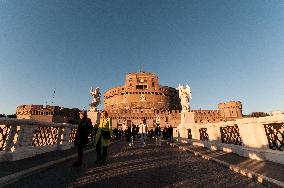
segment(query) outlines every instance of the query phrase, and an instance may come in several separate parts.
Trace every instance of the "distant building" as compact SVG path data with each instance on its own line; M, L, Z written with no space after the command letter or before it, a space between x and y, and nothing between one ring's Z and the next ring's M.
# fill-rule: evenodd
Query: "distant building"
M242 110L242 105L240 101L232 101L225 103L223 102L218 104L218 110L192 110L193 113L194 111L194 122L197 123L212 123L217 122L234 120L243 117Z
M79 119L79 111L81 111L77 108L70 109L57 106L51 106L47 105L45 108L43 105L22 105L17 107L16 111L16 115L18 119L30 119L34 120L47 122L64 123L71 123L75 124L78 123Z

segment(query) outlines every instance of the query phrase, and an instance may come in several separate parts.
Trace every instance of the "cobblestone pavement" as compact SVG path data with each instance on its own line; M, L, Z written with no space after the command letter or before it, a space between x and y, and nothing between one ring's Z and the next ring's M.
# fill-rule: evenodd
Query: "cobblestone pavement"
M109 149L109 157L106 165L102 166L98 166L94 164L95 158L95 151L84 156L84 166L77 168L71 166L74 161L70 160L26 178L7 187L10 188L27 188L38 187L42 188L49 187L66 187L70 188L83 187L144 187L211 187L264 187L264 186L252 180L232 172L224 167L214 162L203 159L192 154L164 144L160 147L155 147L153 143L148 145L144 148L138 145L133 148L128 147L126 141L112 145Z

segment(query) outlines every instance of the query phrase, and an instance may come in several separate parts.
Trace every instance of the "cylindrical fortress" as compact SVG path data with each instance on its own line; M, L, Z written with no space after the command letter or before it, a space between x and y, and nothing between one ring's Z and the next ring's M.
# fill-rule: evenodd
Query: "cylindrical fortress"
M174 88L166 86L159 85L158 79L157 75L153 73L143 72L137 73L130 73L126 75L125 82L124 86L115 87L105 92L104 97L104 110L106 110L114 120L118 124L126 119L134 123L138 124L141 119L147 119L148 124L152 125L155 120L156 115L160 112L169 112L178 113L181 109L180 100L178 95L178 91ZM168 123L176 116L171 115L172 118L168 118Z
M104 94L104 109L110 112L115 111L120 109L137 111L138 110L159 110L163 111L180 110L181 108L177 90L174 88L158 85L158 78L155 74L151 73L139 72L141 73L131 73L127 74L124 86L116 87L109 90Z

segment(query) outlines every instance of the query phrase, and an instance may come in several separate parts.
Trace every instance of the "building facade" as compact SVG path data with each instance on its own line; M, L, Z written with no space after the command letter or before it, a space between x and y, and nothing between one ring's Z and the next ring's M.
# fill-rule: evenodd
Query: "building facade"
M242 110L242 105L240 101L230 101L225 103L223 102L218 104L218 110L192 110L193 113L194 111L194 122L197 123L203 124L206 123L211 123L224 121L228 121L238 119L243 117Z
M43 105L21 105L17 107L16 111L16 115L18 119L30 119L34 120L47 122L64 123L71 123L75 124L79 122L79 111L81 111L77 108L70 109L57 106L50 106L48 105L44 107Z

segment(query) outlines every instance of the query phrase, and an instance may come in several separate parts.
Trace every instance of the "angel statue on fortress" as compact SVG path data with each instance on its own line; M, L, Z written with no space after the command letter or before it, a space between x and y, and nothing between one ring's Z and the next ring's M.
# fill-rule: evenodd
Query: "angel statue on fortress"
M97 111L97 107L101 102L100 98L101 96L100 90L99 87L96 87L95 90L92 86L90 92L90 93L93 98L91 103L90 106L90 110L93 111Z
M177 89L179 92L179 97L181 101L182 111L183 112L188 112L190 110L189 103L192 98L191 91L190 87L187 84L186 86L182 85L179 84L178 88Z

